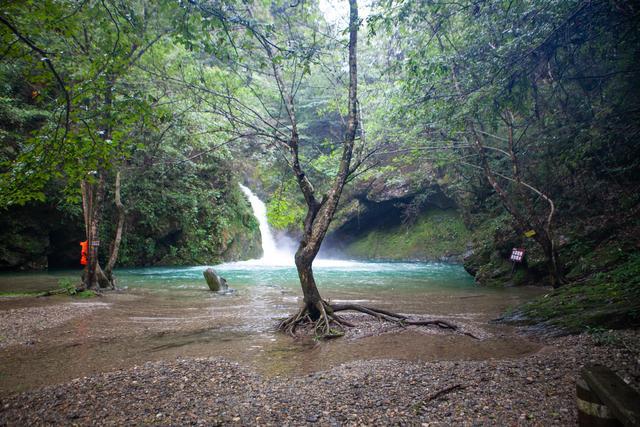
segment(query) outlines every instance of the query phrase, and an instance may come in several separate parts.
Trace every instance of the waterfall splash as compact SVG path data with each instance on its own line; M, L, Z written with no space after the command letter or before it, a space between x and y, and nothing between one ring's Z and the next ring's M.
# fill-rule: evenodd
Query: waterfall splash
M216 267L226 269L232 268L252 266L271 267L279 268L284 267L294 267L294 255L293 250L288 250L277 246L267 220L266 206L250 189L239 183L240 188L247 197L251 205L254 215L258 221L262 240L263 258L222 264ZM314 267L346 269L352 269L361 266L362 262L333 259L322 259L316 258L313 263Z
M268 224L266 206L250 189L239 183L240 188L247 197L251 205L254 215L258 221L262 242L263 255L261 259L257 260L262 264L276 266L288 266L293 265L293 254L282 250L277 247L272 233Z

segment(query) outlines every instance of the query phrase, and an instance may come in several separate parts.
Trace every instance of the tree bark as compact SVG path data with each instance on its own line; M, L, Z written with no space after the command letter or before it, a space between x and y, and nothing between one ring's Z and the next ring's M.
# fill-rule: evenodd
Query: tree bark
M87 265L84 271L82 280L84 289L95 289L99 287L99 283L104 275L99 265L98 259L99 233L99 227L101 218L104 195L105 183L105 171L100 169L96 183L90 183L86 180L81 183L86 235L86 239L88 242Z
M121 202L120 191L120 184L121 174L120 169L116 171L114 190L115 203L118 217L115 236L110 248L110 253L106 268L102 270L98 260L99 230L104 202L106 179L106 171L103 167L98 169L98 180L96 184L91 184L85 181L81 184L87 241L89 245L88 256L88 264L83 275L83 287L87 289L108 288L114 289L116 285L113 269L117 260L124 222L124 207ZM112 138L112 124L113 90L116 80L114 75L108 74L106 80L103 103L104 111L102 135L102 140L106 142Z
M117 259L122 236L124 221L124 206L121 201L120 190L120 171L116 171L115 187L114 191L116 208L118 212L118 217L115 237L110 247L110 254L105 271L101 268L98 257L99 241L99 229L102 218L102 211L104 203L105 183L105 171L100 169L97 183L92 184L85 180L81 183L82 197L82 203L85 223L86 239L88 243L87 265L83 271L82 284L82 289L116 288L116 281L113 271Z
M116 280L113 274L113 270L117 261L119 249L121 243L125 217L124 205L122 205L120 187L121 189L121 173L119 169L116 173L114 189L114 194L115 204L118 216L115 236L110 249L110 254L108 262L104 272L112 287L116 288Z
M313 275L312 263L317 255L337 208L344 187L350 172L350 167L358 124L357 103L357 37L359 24L357 0L350 0L349 37L348 59L349 63L348 117L339 169L331 188L318 205L313 194L313 187L309 188L308 181L299 166L299 161L297 153L297 133L293 139L293 158L294 172L298 178L298 182L307 202L307 213L305 221L304 234L295 256L295 261L304 297L304 303L312 320L317 320L322 314L322 300ZM325 310L331 308L325 304Z

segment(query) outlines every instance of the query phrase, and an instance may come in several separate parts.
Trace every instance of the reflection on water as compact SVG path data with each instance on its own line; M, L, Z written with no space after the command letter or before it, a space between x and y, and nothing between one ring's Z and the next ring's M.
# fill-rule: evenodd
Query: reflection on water
M317 342L311 339L292 340L273 331L278 319L285 317L297 308L301 296L295 268L285 266L267 266L258 262L239 262L214 266L237 292L230 295L219 295L208 291L202 272L207 267L122 269L117 272L120 287L128 288L126 292L110 293L100 299L104 307L40 334L26 352L21 345L0 350L0 395L15 391L103 371L129 367L146 361L182 357L226 357L248 365L266 375L289 375L327 368L355 359L392 358L412 360L465 359L481 359L493 357L516 357L537 350L536 345L514 335L510 328L488 325L488 321L509 307L539 294L540 290L527 288L497 289L479 288L460 266L437 263L376 263L324 260L313 265L323 297L335 301L355 301L405 313L436 315L485 329L489 338L479 341L460 335L426 334L412 331L368 337L355 340L341 339L328 342ZM78 272L61 271L47 274L0 274L0 290L38 289L54 287L60 278L78 279ZM68 304L69 298L40 298L16 300L0 300L0 311L19 306Z

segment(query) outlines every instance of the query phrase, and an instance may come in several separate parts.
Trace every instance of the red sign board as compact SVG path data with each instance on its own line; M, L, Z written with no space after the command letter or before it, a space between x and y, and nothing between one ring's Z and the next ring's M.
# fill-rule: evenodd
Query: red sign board
M525 253L525 249L523 248L513 248L510 260L514 262L522 262Z

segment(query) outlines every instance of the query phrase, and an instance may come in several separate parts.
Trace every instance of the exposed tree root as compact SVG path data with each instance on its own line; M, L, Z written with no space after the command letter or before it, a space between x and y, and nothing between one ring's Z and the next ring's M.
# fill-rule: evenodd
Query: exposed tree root
M347 327L354 327L355 325L338 316L335 312L344 311L357 311L374 317L381 321L386 321L394 323L402 327L413 325L418 326L433 326L458 332L476 339L479 339L471 333L460 331L458 326L449 322L437 319L429 320L410 320L406 316L386 310L354 304L330 304L323 300L318 303L310 306L306 305L295 314L280 323L279 330L294 337L298 326L313 324L315 333L318 338L328 339L343 336Z

